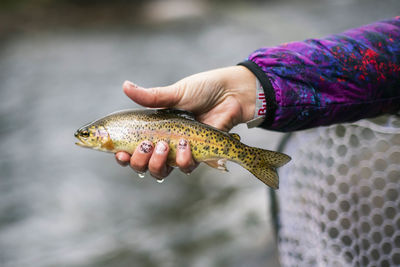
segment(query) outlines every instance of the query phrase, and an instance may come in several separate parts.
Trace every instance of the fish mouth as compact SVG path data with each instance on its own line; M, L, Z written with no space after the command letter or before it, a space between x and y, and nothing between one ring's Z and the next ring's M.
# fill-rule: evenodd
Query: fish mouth
M85 141L80 138L80 135L79 137L76 133L75 136L78 140L78 142L75 142L75 144L81 147L90 148L92 147L90 146L89 145L85 143Z
M88 148L89 146L81 141L80 139L77 143L76 141L75 144L81 147L85 147Z
M89 148L90 146L86 144L81 141L77 142L75 142L75 144L81 147Z

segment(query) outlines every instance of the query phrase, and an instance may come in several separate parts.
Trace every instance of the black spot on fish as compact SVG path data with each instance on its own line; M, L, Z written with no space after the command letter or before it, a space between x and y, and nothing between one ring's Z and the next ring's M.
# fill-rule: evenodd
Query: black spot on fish
M230 147L225 147L223 151L223 152L225 155L228 154L230 149L228 148Z

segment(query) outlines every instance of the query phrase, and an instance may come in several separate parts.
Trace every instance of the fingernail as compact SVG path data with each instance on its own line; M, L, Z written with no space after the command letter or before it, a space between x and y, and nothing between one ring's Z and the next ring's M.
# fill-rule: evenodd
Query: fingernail
M126 80L125 83L131 87L135 88L139 88L139 86L128 80Z
M160 142L158 143L157 143L156 147L156 151L154 151L158 154L163 154L165 151L166 153L167 147L164 143L165 142Z
M117 159L122 162L123 160L123 156L121 154L117 154Z
M144 143L143 141L139 147L139 151L143 153L150 153L153 149L152 143L148 141L144 141Z
M181 139L179 142L178 147L180 150L183 150L187 148L188 144L188 143L185 139Z

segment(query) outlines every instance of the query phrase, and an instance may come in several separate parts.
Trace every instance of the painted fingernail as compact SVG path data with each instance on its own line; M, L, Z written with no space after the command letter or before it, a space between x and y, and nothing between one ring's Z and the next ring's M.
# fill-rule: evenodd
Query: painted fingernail
M164 143L165 142L160 142L158 143L157 143L155 152L158 154L163 154L165 151L166 153L167 147Z
M185 139L181 139L179 142L178 147L179 149L183 150L187 148L188 144L188 143Z
M117 154L117 159L122 162L123 162L123 155L121 154Z
M139 151L143 153L147 153L145 154L152 152L153 148L152 143L148 141L145 141L141 143L139 147Z

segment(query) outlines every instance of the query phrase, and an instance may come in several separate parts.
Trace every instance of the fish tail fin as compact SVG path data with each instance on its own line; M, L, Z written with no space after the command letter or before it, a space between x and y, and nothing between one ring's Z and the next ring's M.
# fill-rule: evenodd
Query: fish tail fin
M253 147L248 147L249 151L255 157L249 157L243 161L239 163L241 165L249 171L264 183L274 189L278 189L279 185L279 180L276 168L283 166L292 159L287 155L279 152L271 151Z

